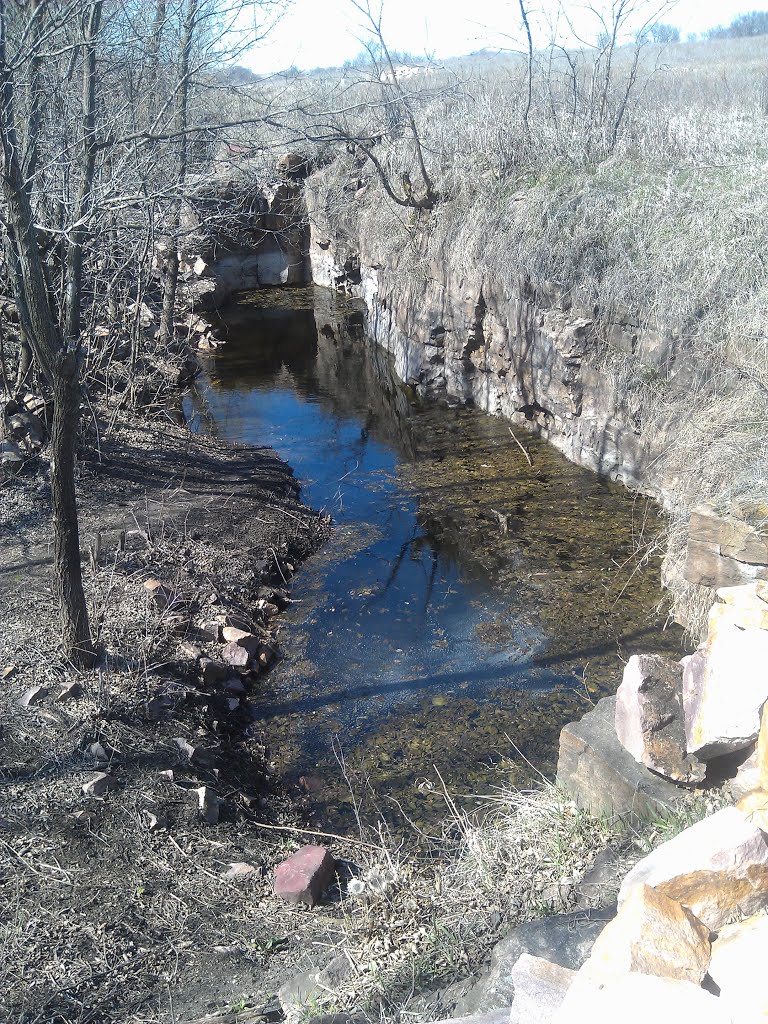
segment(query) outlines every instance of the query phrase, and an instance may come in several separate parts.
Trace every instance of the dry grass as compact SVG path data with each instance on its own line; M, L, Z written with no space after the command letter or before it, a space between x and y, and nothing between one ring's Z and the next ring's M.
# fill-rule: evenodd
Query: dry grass
M622 821L595 817L578 808L568 796L546 781L533 791L518 791L502 785L482 801L480 810L464 811L446 791L446 820L441 836L421 836L417 852L410 852L384 830L366 837L378 850L364 850L358 860L363 891L345 899L344 932L340 947L351 965L348 977L312 1003L308 1016L333 1010L363 1011L370 1020L432 1019L443 1011L439 1000L425 1001L423 994L472 974L483 963L492 945L516 924L567 910L575 904L579 883L600 852L610 850L616 862L615 879L594 896L595 905L605 905L614 898L624 873L639 857L715 808L718 798L695 798L685 809L636 829Z

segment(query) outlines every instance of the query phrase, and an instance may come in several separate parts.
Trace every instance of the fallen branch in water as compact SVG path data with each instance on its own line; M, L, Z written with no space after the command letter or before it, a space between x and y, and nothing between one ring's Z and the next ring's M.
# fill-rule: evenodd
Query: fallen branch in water
M512 430L511 427L508 427L510 434L520 449L523 453L530 467L532 467L532 461L530 456L528 452Z

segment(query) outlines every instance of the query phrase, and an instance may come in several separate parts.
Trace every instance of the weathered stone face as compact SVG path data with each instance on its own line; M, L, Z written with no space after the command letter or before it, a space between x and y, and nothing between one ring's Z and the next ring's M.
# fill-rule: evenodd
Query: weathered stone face
M626 876L619 892L619 906L627 899L633 887L643 883L679 902L714 931L741 915L754 913L768 906L768 837L736 808L729 807L693 825L658 848L638 863Z
M616 696L615 728L619 741L636 760L650 769L678 782L690 784L702 781L705 774L705 767L698 759L687 754L682 702L682 684L683 670L680 664L656 655L638 655L630 658L624 670L623 679Z
M302 848L275 868L274 893L291 903L303 903L314 907L323 891L333 881L335 862L329 850L325 847L309 845Z
M760 914L722 929L713 944L709 974L720 990L720 997L731 1013L735 1024L756 1024L760 1021L768 1021L768 989L765 977L766 953L768 949L768 916Z
M718 603L710 610L707 643L699 652L684 660L683 693L687 750L703 760L744 749L754 742L759 732L761 708L768 698L768 630L739 624L754 621L756 601L764 602L751 593L750 587L739 587L729 593L729 604Z
M650 771L637 761L619 742L615 731L616 697L600 700L595 708L579 721L565 726L561 733L557 777L557 782L582 806L597 814L602 813L648 818L680 803L686 798L685 791Z
M689 582L714 588L740 585L756 578L764 580L768 578L768 533L732 516L720 516L709 506L701 506L692 513L689 526L689 538L684 575Z
M695 1022L699 1024L733 1024L731 1016L718 998L689 982L638 974L615 976L606 982L581 985L577 979L571 987L560 1009L552 1019L552 1024L639 1024L678 1022Z
M579 972L593 979L634 972L687 981L700 985L707 972L710 958L709 928L678 902L641 882L628 891L615 919L608 924L596 941L589 959Z
M512 969L512 979L514 986L514 1000L509 1019L509 1024L549 1024L554 1014L562 1003L576 973L544 959L523 953Z

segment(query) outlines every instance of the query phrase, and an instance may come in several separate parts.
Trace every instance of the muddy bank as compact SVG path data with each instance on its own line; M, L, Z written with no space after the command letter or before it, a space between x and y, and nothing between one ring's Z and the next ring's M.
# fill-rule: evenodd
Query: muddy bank
M306 795L282 783L256 713L263 673L221 670L224 643L213 636L228 621L255 633L267 651L281 649L280 621L294 571L327 533L327 523L300 503L291 469L271 451L193 435L167 418L99 409L99 447L85 445L78 480L87 597L102 659L94 672L76 672L59 658L58 617L52 594L46 449L18 475L2 481L0 512L3 541L0 559L0 664L4 693L0 755L0 886L5 913L1 925L3 1020L118 1021L140 1012L143 1019L189 1019L261 991L266 999L286 957L293 969L303 956L284 910L271 895L271 869L291 845L291 828L306 824ZM156 597L143 584L154 579L163 583ZM231 863L248 865L232 876Z

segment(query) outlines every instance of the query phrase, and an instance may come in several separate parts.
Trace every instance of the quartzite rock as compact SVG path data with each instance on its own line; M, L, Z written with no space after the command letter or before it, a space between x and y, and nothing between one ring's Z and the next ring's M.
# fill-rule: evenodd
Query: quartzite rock
M557 784L571 795L579 805L596 814L626 815L642 819L649 818L676 806L686 799L685 791L655 774L636 761L620 743L615 732L616 697L607 697L598 702L595 708L579 721L565 726L561 732L557 777Z
M307 845L277 866L275 870L274 893L292 903L305 903L311 907L317 903L324 889L333 881L334 875L335 861L329 850L323 846Z
M508 1024L550 1024L555 1013L562 1003L576 973L542 958L523 953L512 969L512 979L515 994Z
M732 1014L734 1024L757 1024L768 1020L768 990L765 977L766 955L768 948L768 918L764 915L755 915L742 922L724 927L719 933L713 945L709 974L720 990L720 997Z
M251 657L256 656L259 650L261 642L259 638L252 633L232 626L225 626L222 630L223 637L228 647L234 644L239 646L246 650Z
M452 1000L454 1015L461 1016L499 1009L512 1003L515 996L512 968L523 953L547 959L561 967L576 971L586 961L597 937L614 914L613 907L598 911L583 911L559 915L519 925L497 943L493 949L489 970L479 978L456 999Z
M705 765L685 752L686 738L681 696L683 668L680 664L657 655L635 655L630 658L624 670L622 682L616 694L615 728L619 741L636 760L650 769L678 782L692 784L702 781L705 775Z
M704 648L684 661L683 700L686 728L687 751L704 760L746 748L756 739L760 725L760 711L768 696L768 630L757 628L743 628L739 625L741 610L738 596L732 591L730 604L720 603L713 606L709 614L707 643ZM750 587L732 589L744 592L746 602L751 600Z
M688 907L710 929L716 931L739 915L751 914L768 906L768 837L735 807L728 807L693 825L659 847L639 862L626 876L620 890L619 899L620 907L635 885L644 883Z
M210 787L202 786L195 790L198 797L198 808L202 819L208 824L213 825L217 824L219 820L220 810L223 801Z
M592 981L625 973L638 973L689 981L699 986L706 975L710 958L709 928L678 902L645 884L637 884L628 891L616 917L605 928L594 944L590 957L579 973Z
M606 981L581 985L577 979L567 993L563 1003L555 1015L552 1024L660 1024L683 1022L687 1024L733 1024L731 1017L719 999L690 982L639 974L628 974L614 977Z

